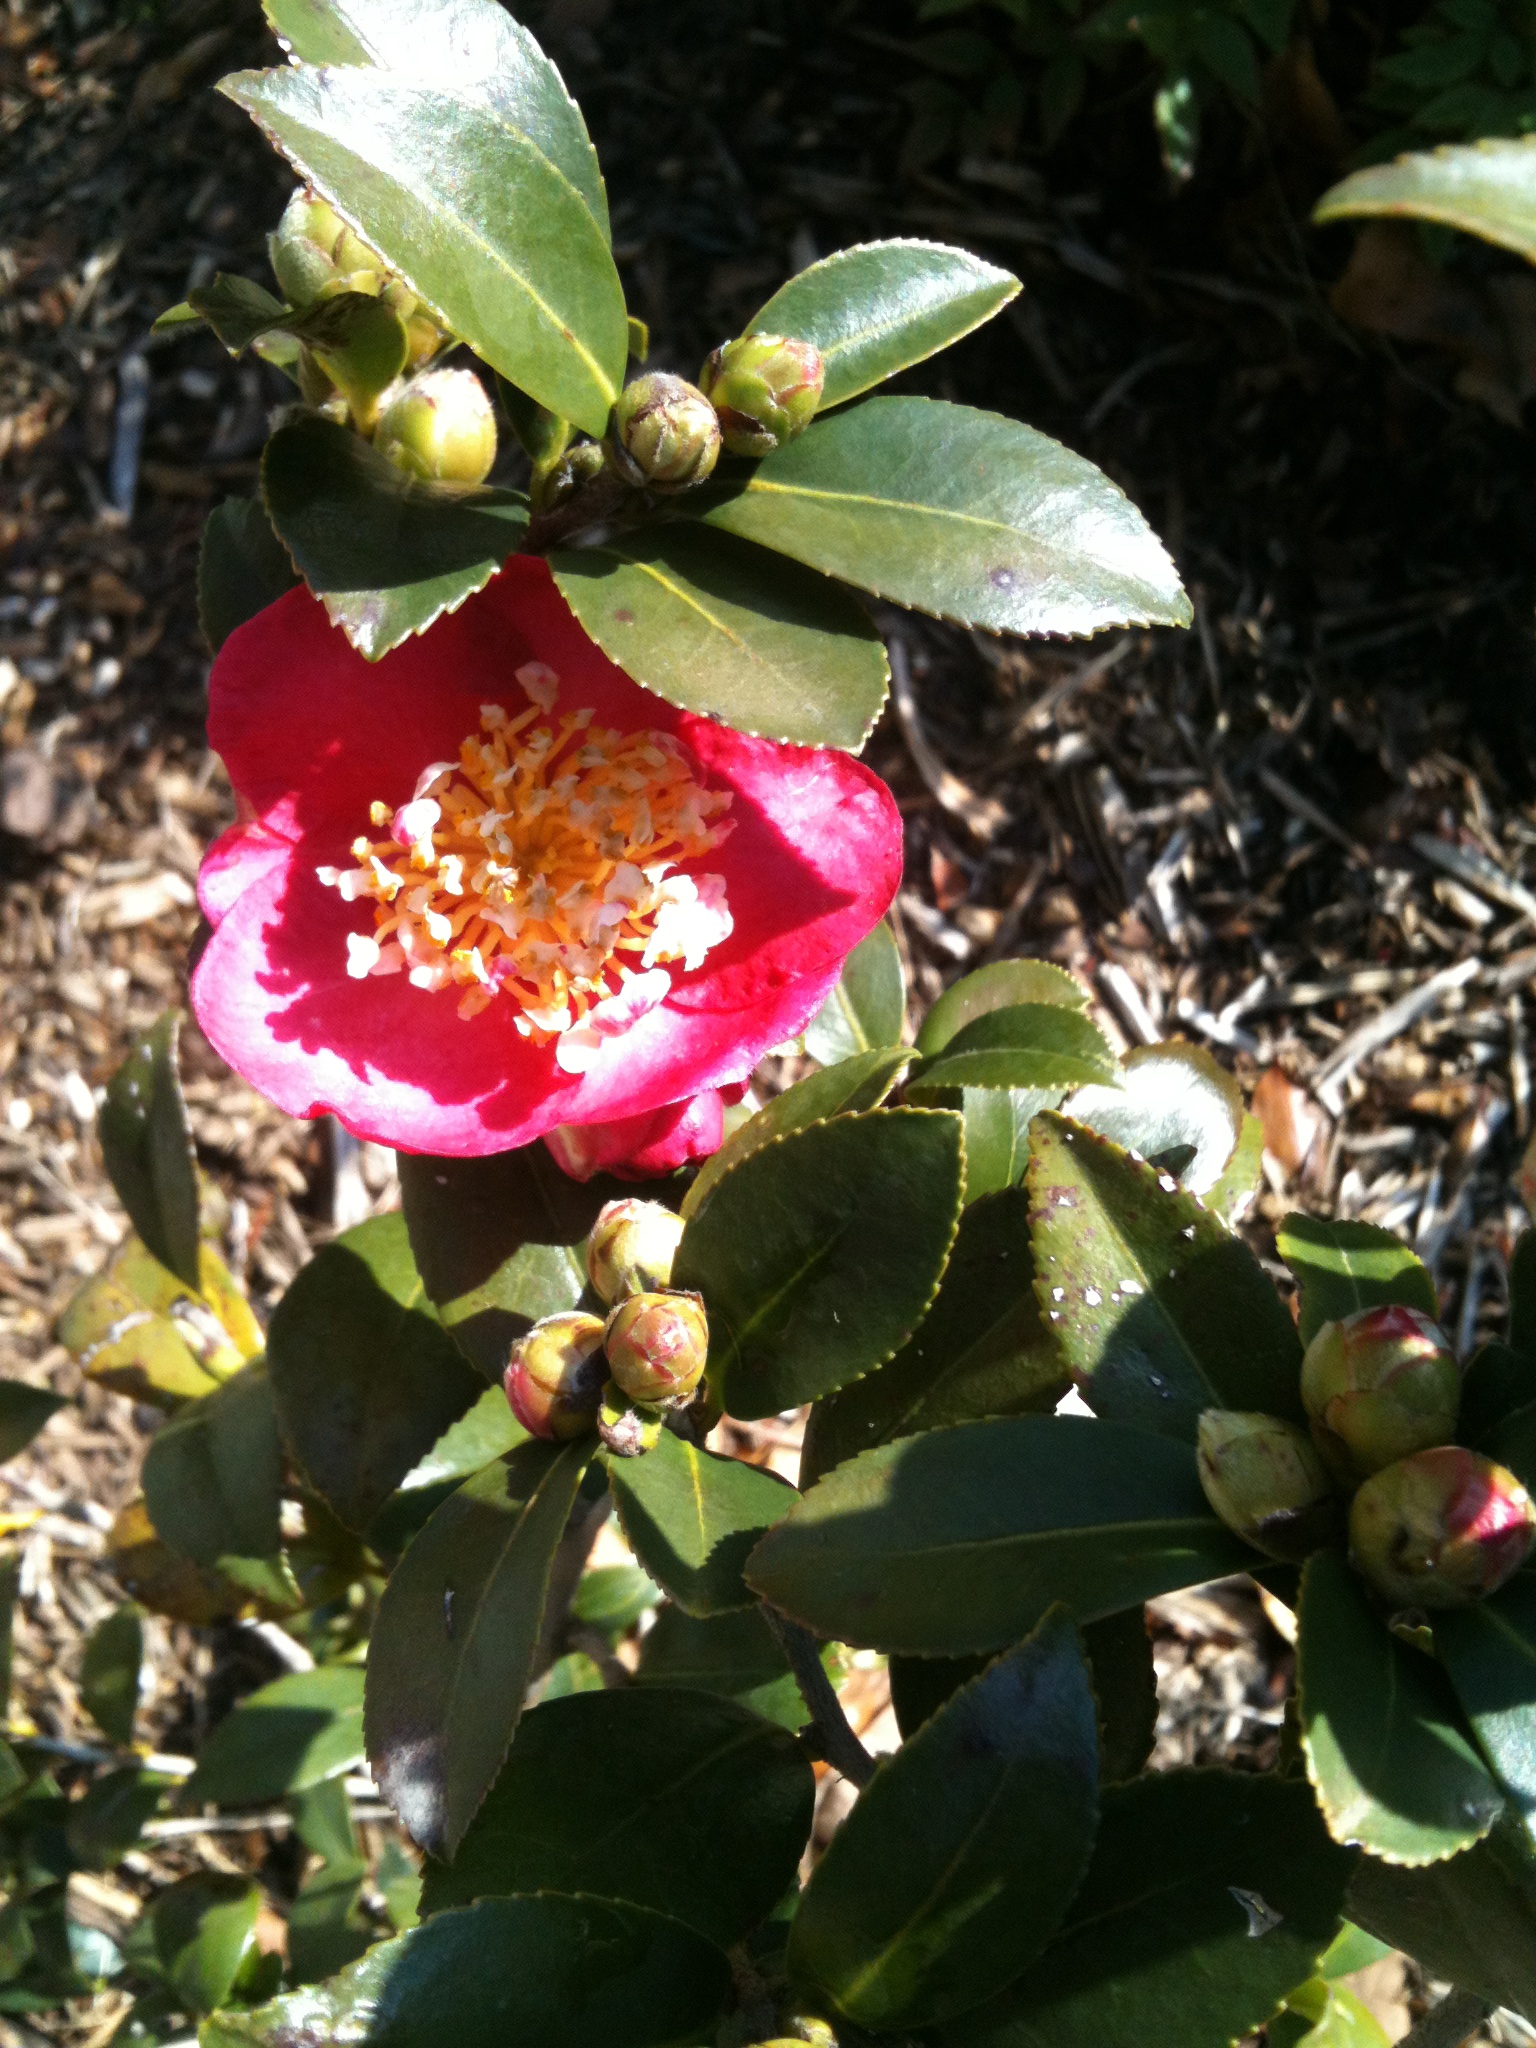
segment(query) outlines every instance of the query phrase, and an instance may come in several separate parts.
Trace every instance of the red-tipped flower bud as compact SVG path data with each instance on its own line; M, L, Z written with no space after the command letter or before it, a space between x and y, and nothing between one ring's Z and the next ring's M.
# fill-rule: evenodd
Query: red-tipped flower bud
M1338 1526L1338 1502L1322 1458L1301 1428L1264 1413L1208 1409L1199 1419L1197 1461L1202 1486L1210 1505L1227 1526L1270 1557L1297 1563L1331 1539Z
M503 1379L504 1390L519 1422L534 1436L563 1442L589 1433L595 1428L608 1370L602 1351L604 1325L600 1318L580 1312L563 1312L544 1319L514 1345Z
M607 1449L616 1456L627 1457L641 1455L655 1448L665 1426L665 1416L659 1409L634 1402L613 1382L609 1381L604 1389L597 1418L598 1433Z
M469 485L482 482L496 458L497 434L494 411L484 387L472 370L442 367L421 373L399 388L382 409L373 444L401 469L427 480Z
M802 432L816 414L825 381L822 357L814 344L776 336L752 334L720 346L707 358L699 378L700 387L716 409L725 449L736 456L763 457Z
M615 1309L608 1322L605 1342L612 1379L631 1399L650 1404L677 1404L692 1394L703 1374L708 1348L708 1327L703 1303L698 1294L649 1292L632 1295Z
M606 445L610 461L621 478L635 488L646 487L659 492L679 492L704 482L715 468L721 445L720 425L713 406L696 387L676 376L660 372L641 375L624 388L614 408L611 438Z
M1340 1482L1349 1485L1419 1450L1449 1442L1454 1434L1460 1390L1460 1369L1443 1332L1426 1316L1410 1308L1392 1305L1362 1310L1319 1329L1306 1350L1300 1388L1318 1446Z
M1507 1469L1458 1445L1419 1450L1363 1482L1351 1506L1349 1529L1351 1562L1393 1608L1445 1609L1465 1606L1496 1591L1524 1564L1536 1539L1536 1509L1521 1482Z
M634 1295L665 1290L670 1282L673 1264L684 1226L680 1216L658 1203L634 1198L607 1203L600 1211L588 1243L587 1264L591 1284L603 1301L612 1307Z

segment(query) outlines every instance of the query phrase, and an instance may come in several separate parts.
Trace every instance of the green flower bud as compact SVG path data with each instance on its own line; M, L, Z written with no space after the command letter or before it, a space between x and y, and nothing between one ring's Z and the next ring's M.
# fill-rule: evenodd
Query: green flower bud
M635 1401L680 1405L696 1389L704 1370L708 1346L708 1329L702 1298L695 1293L642 1292L631 1296L614 1310L607 1324L605 1341L610 1370L617 1386Z
M614 1382L609 1381L604 1388L597 1417L597 1432L611 1453L624 1457L638 1456L654 1449L665 1426L665 1416L660 1410L632 1401Z
M600 476L607 466L602 445L591 441L577 443L563 454L548 475L538 495L538 510L549 510L565 502Z
M379 295L399 317L406 330L408 349L407 369L418 369L440 351L450 337L404 281L394 277L383 288Z
M810 2048L838 2048L838 2037L830 2024L818 2015L792 2014L785 2017L786 2039L803 2044L810 2044Z
M1339 1505L1324 1462L1301 1428L1268 1414L1207 1409L1199 1419L1197 1459L1200 1481L1210 1505L1227 1526L1270 1557L1297 1563L1330 1540L1337 1530Z
M382 258L348 226L330 204L311 191L301 188L292 195L276 231L267 239L272 267L289 305L300 309L322 297L344 289L378 294L389 274Z
M776 336L752 334L720 346L707 359L700 374L700 388L716 408L725 449L735 456L763 457L804 431L816 414L825 381L822 357L814 344Z
M481 482L493 465L498 444L493 406L479 378L469 369L444 368L426 371L406 382L382 409L374 437L374 445L401 469L427 480L469 485Z
M612 1306L634 1295L667 1289L684 1226L680 1216L658 1203L632 1198L607 1203L599 1213L588 1243L587 1264L592 1286L604 1302Z
M1523 1566L1536 1540L1536 1509L1521 1482L1503 1466L1456 1445L1418 1451L1368 1478L1355 1494L1349 1520L1350 1560L1389 1606L1443 1609L1465 1606L1498 1590Z
M1362 1310L1319 1329L1307 1349L1302 1365L1301 1392L1319 1448L1341 1484L1349 1485L1418 1450L1449 1442L1454 1433L1460 1390L1460 1369L1445 1336L1428 1317L1408 1307L1391 1305Z
M595 1429L608 1370L602 1351L604 1327L600 1318L580 1312L565 1312L543 1319L513 1346L503 1380L504 1391L519 1422L534 1436L563 1442L586 1434Z
M678 377L660 372L643 374L624 388L614 408L611 437L606 446L610 462L625 483L662 492L678 492L705 482L717 463L721 443L720 426L713 407L697 388Z

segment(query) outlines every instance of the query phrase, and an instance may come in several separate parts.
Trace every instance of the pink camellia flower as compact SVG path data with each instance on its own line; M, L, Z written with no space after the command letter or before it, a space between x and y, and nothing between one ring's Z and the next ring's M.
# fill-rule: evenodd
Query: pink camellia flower
M478 597L373 665L362 660L304 590L293 591L233 633L212 670L209 733L236 790L242 816L205 857L198 892L213 930L190 984L197 1019L223 1058L284 1110L304 1118L332 1110L353 1133L404 1149L451 1157L496 1153L558 1131L552 1149L570 1171L662 1172L719 1144L720 1089L743 1079L766 1050L799 1032L834 985L846 955L884 913L900 880L901 822L886 786L850 755L756 739L670 707L611 664L572 617L542 560L516 556Z

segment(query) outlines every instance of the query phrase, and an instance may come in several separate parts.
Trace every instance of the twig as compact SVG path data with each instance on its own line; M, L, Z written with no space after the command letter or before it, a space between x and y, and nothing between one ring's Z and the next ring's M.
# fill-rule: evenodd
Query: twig
M1359 862L1370 866L1370 854L1325 812L1277 772L1268 766L1257 769L1257 778L1272 795L1301 820L1334 840Z
M1467 850L1435 835L1420 833L1413 835L1411 846L1422 856L1483 895L1529 919L1536 918L1536 895L1517 881L1505 874L1488 857Z
M1123 1021L1140 1043L1146 1045L1158 1043L1162 1035L1133 979L1123 967L1114 962L1104 962L1098 969L1097 978Z
M819 1648L812 1634L764 1602L760 1609L783 1649L803 1699L822 1742L826 1761L860 1790L870 1782L876 1770L876 1759L866 1750L848 1722L821 1660Z
M1493 2003L1466 1989L1454 1988L1417 2023L1399 2044L1399 2048L1461 2048L1463 2044L1493 2009Z
M963 821L979 841L986 845L1009 819L1006 807L990 798L979 795L944 765L923 729L912 683L906 644L899 632L892 632L887 643L892 676L892 696L908 749L924 783L942 807Z
M1419 1022L1440 1004L1446 996L1462 987L1482 970L1483 962L1475 955L1443 969L1349 1034L1330 1056L1313 1081L1312 1092L1335 1117L1342 1112L1342 1083L1362 1060Z

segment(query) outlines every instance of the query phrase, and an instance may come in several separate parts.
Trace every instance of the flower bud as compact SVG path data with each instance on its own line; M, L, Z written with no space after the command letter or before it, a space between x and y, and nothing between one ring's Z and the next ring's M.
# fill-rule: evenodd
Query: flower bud
M1413 1452L1448 1442L1454 1434L1460 1390L1460 1369L1443 1332L1426 1316L1408 1307L1386 1305L1363 1310L1321 1327L1306 1350L1301 1375L1302 1398L1312 1422L1314 1439L1336 1477L1347 1486Z
M502 1384L517 1420L534 1436L563 1442L588 1433L595 1427L608 1369L602 1350L604 1327L600 1318L575 1311L558 1313L539 1322L513 1346Z
M708 1329L702 1298L692 1293L643 1292L631 1296L616 1308L608 1321L605 1340L610 1371L617 1386L633 1400L653 1404L678 1404L692 1394L703 1374L708 1348Z
M484 479L496 458L497 432L492 404L479 378L469 369L447 368L424 371L403 385L381 412L373 444L400 468L425 480L475 485Z
M776 336L752 334L720 346L707 359L700 374L699 386L717 410L724 447L735 456L764 457L803 431L815 415L823 391L824 369L821 356L814 344Z
M1200 1481L1210 1505L1228 1527L1271 1557L1297 1563L1329 1540L1338 1525L1338 1502L1322 1458L1301 1428L1269 1414L1208 1409L1199 1417L1197 1458Z
M304 308L321 298L342 289L378 293L389 274L382 258L348 226L330 204L311 191L300 188L291 197L276 231L268 238L269 258L289 305Z
M665 1416L658 1409L634 1402L613 1382L609 1381L603 1391L597 1418L597 1431L608 1450L615 1455L625 1457L638 1456L654 1449L665 1426Z
M577 443L563 454L544 482L539 498L539 510L550 510L572 497L602 474L607 467L601 443L587 441Z
M1536 1539L1536 1509L1521 1482L1505 1468L1460 1446L1442 1446L1416 1452L1370 1477L1360 1487L1351 1506L1349 1528L1351 1561L1384 1600L1394 1608L1446 1609L1467 1605L1498 1590L1524 1564Z
M622 391L614 409L611 438L606 445L610 463L627 484L663 492L682 491L704 482L716 466L721 444L720 427L714 408L696 387L675 376L657 372L639 376Z
M684 1225L679 1215L658 1203L631 1197L608 1203L600 1210L588 1243L587 1264L592 1286L604 1302L612 1306L634 1295L667 1289Z
M379 296L397 315L406 329L408 352L407 367L418 369L440 350L449 337L446 332L403 280L394 277L383 288Z

